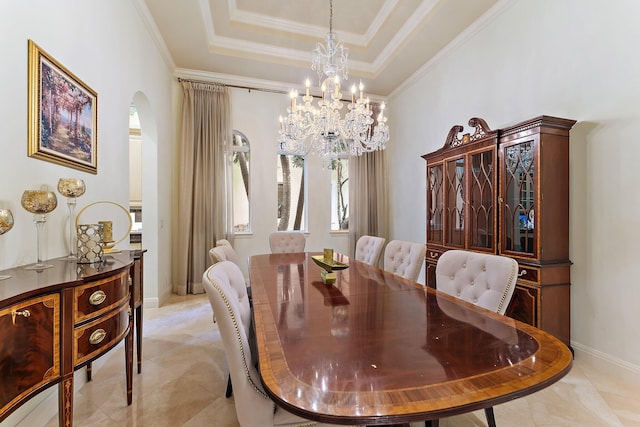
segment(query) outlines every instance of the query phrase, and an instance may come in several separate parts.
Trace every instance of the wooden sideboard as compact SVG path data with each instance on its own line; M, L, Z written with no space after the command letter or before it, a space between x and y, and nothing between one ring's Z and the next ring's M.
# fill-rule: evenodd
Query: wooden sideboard
M62 258L46 261L54 267L40 271L28 270L18 267L0 272L12 276L0 282L0 394L0 422L18 407L43 390L55 384L59 386L59 425L73 426L73 391L74 371L84 366L90 367L91 362L125 340L125 365L127 404L132 403L134 312L136 313L135 326L137 333L138 373L141 368L141 347L143 280L143 250L106 254L104 262L99 264L81 264Z
M468 123L473 132L462 134L464 128L459 125L452 127L441 149L421 156L426 160L427 199L426 226L426 283L435 288L435 270L439 256L448 249L460 249L491 253L512 257L519 263L519 271L516 289L506 314L551 333L570 346L570 280L569 239L569 131L576 121L548 116L540 116L506 128L493 130L481 118L471 118Z

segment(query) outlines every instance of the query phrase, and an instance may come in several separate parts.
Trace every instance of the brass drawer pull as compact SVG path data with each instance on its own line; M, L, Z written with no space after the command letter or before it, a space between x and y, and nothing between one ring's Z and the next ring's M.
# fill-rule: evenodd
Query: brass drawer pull
M14 311L11 313L12 317L12 322L14 326L16 321L16 316L22 316L26 318L30 317L31 315L30 311L25 309L26 310L20 311Z
M436 252L431 252L430 250L429 255L430 257L435 259L436 258L438 257L438 253Z
M89 343L93 345L97 345L103 341L107 334L105 330L103 329L98 329L91 333L91 334L89 338Z
M106 294L103 290L99 290L92 293L89 298L89 303L92 305L97 306L103 303L106 299Z
M527 274L527 270L525 269L523 269L518 275L518 277L521 277Z

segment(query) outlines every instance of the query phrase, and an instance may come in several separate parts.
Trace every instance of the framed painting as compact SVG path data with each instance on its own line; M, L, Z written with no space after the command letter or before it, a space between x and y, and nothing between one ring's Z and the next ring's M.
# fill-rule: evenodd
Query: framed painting
M49 55L30 39L28 45L28 156L95 174L97 173L97 93Z

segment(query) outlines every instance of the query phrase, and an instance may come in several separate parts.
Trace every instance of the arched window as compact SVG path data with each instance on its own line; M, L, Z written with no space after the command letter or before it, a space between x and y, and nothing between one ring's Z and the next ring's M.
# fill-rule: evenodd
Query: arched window
M251 233L250 212L250 145L246 135L234 129L233 134L233 140L229 150L230 160L230 169L229 189L232 201L232 207L233 229L235 233Z

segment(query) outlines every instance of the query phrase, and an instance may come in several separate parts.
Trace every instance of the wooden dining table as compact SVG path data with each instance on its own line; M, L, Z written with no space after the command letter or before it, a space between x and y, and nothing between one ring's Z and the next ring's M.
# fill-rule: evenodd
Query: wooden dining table
M388 425L438 419L489 407L533 393L555 383L571 370L572 354L566 345L546 332L507 317L499 315L433 289L339 254L334 254L334 260L349 267L336 273L336 283L326 284L321 281L321 268L311 261L311 253L257 255L250 257L249 265L253 304L253 318L260 375L267 393L280 406L293 413L308 419L328 423L354 425Z

